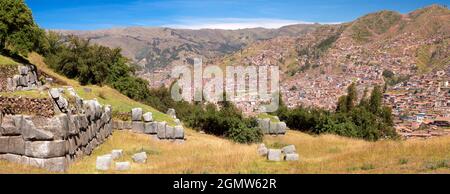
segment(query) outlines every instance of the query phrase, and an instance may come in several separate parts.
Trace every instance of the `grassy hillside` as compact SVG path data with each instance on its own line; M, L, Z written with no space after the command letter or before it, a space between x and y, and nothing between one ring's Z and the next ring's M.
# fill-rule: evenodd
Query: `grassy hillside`
M450 173L450 137L444 137L427 140L393 141L386 141L370 142L340 137L332 135L313 136L295 131L288 131L287 136L267 137L263 141L271 148L275 148L290 144L296 145L301 160L297 162L269 162L264 158L257 155L256 151L257 145L236 144L224 139L187 130L187 141L182 144L153 140L150 136L123 131L116 131L105 143L95 150L92 156L86 157L71 166L68 173L104 173L95 170L95 161L97 156L109 153L113 149L123 149L125 156L119 161L130 161L133 153L144 150L149 154L148 162L144 164L132 164L132 169L125 173ZM25 167L10 163L0 161L0 173L48 173L43 170L29 167ZM116 171L109 171L108 173L121 173Z

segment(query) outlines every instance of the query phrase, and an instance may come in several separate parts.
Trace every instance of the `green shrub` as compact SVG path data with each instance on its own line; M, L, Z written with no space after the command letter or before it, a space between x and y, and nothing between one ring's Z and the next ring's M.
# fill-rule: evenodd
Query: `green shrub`
M263 136L263 134L259 128L248 128L245 124L241 123L236 127L232 128L227 132L227 137L236 142L241 143L253 143L262 142Z

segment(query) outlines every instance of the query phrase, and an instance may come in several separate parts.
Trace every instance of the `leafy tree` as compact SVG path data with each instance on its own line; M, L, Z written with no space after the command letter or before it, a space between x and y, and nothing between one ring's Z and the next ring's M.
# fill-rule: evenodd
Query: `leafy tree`
M347 92L347 98L346 103L347 111L348 111L352 110L355 106L355 105L357 98L357 94L356 85L357 84L353 83L348 87Z
M30 50L37 50L41 44L40 41L44 34L43 30L40 29L36 24L33 19L31 10L27 7L23 0L2 0L0 3L0 51L4 52L7 48L15 53L27 54Z
M369 109L372 113L377 114L379 111L381 107L382 101L382 96L381 87L377 85L378 86L375 86L372 92L369 102Z

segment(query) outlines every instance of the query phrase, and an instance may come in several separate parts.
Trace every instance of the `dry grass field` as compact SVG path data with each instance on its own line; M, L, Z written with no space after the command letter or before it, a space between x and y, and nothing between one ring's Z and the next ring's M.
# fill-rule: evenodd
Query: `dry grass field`
M450 137L443 137L425 140L387 141L369 142L330 135L314 136L294 131L288 131L288 135L275 137L269 136L263 140L269 148L277 148L289 144L295 144L300 155L300 162L269 162L263 157L258 156L256 152L257 145L236 144L224 139L187 130L187 141L182 144L156 140L149 136L125 131L117 131L102 145L97 148L91 156L87 156L71 165L67 173L72 174L122 173L157 174L173 173L180 174L229 173L285 173L303 174L318 173L322 174L335 173L425 173L450 173ZM131 155L137 152L146 151L149 157L146 164L132 164L131 170L124 172L113 171L103 172L95 170L95 162L97 156L109 153L113 149L124 149L124 156L119 161L131 161ZM50 173L43 170L4 162L0 162L0 173Z

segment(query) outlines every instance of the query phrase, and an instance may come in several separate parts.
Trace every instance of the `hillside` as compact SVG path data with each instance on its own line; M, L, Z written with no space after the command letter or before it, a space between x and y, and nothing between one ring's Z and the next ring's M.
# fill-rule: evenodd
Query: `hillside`
M181 64L186 57L195 56L201 56L207 58L217 57L232 53L256 41L268 39L281 36L299 36L314 30L318 25L300 24L298 25L286 26L279 29L268 29L260 28L236 30L219 30L211 29L191 30L163 28L149 28L139 27L121 28L91 31L60 31L65 34L73 34L87 39L91 39L92 42L111 47L119 47L123 49L123 54L139 64L149 70L153 70L157 68L164 68L168 65Z

